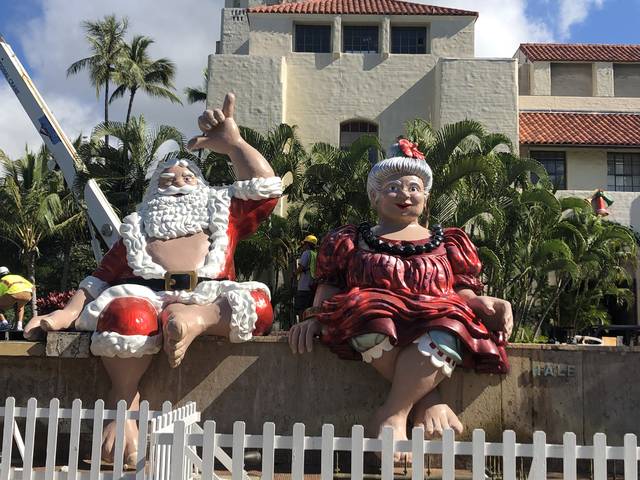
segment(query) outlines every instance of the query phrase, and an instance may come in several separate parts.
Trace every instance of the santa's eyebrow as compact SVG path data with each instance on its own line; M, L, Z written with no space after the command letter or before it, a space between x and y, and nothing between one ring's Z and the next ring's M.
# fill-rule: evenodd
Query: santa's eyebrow
M175 173L172 173L168 172L166 173L162 173L160 176L160 178L173 178L175 177Z

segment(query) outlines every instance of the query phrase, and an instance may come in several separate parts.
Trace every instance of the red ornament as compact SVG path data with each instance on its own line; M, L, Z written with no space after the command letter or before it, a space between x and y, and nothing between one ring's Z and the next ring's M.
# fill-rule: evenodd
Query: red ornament
M272 325L273 319L273 310L268 296L263 290L252 290L251 295L255 302L256 313L258 317L253 331L253 335L256 336L264 335Z
M419 150L417 144L413 143L406 139L400 139L398 142L398 146L406 157L424 160L425 158L424 154Z
M142 298L130 297L121 297L111 301L104 310L100 313L97 324L97 332L114 332L124 336L137 335L155 336L159 333L158 316L156 309L148 300Z

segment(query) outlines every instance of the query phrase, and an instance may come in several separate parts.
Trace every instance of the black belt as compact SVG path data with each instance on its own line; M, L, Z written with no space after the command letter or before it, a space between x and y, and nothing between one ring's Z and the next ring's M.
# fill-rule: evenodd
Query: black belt
M194 272L187 272L173 273L167 272L164 279L147 279L135 277L117 280L113 285L132 284L141 285L149 288L154 291L170 291L183 290L190 291L194 289L199 283L212 280L211 278L201 277L196 277ZM225 278L215 280L227 280Z

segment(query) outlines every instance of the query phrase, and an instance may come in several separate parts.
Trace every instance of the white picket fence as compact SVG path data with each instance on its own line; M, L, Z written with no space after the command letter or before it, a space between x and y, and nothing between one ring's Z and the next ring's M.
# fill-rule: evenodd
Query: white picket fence
M0 412L0 417L3 421L2 448L0 456L0 480L19 479L89 479L93 480L122 478L142 480L149 477L145 469L148 456L147 452L150 422L157 417L170 413L175 420L190 421L196 411L195 403L191 402L183 407L173 410L170 402L165 402L161 411L151 411L146 401L141 402L139 411L127 411L125 401L118 402L116 411L105 409L103 400L97 400L91 409L83 408L82 402L77 399L73 401L71 409L61 408L58 398L52 399L46 408L39 407L35 398L29 400L26 407L16 407L14 398L9 396ZM127 418L137 420L139 425L138 446L138 454L134 471L124 471L124 429ZM101 462L101 450L104 421L116 420L116 436L114 448L114 463L104 471ZM44 468L34 468L33 464L36 440L35 434L38 421L46 421L47 426L46 441L46 458ZM89 470L78 470L81 436L83 421L85 426L91 433L91 453ZM68 443L63 450L68 451L67 461L62 465L56 465L56 457L59 447L58 443L60 426L62 421L69 423L69 436ZM22 461L20 466L12 466L11 462L14 444ZM23 434L18 427L18 419L25 419Z
M215 461L231 474L231 480L248 480L243 458L247 449L261 449L261 479L274 479L276 449L291 451L291 480L303 480L305 473L305 452L319 451L321 480L331 480L334 475L334 452L345 452L350 458L350 477L355 480L364 478L364 458L366 452L375 452L380 458L382 480L392 480L394 475L393 452L412 453L413 459L411 474L413 479L425 479L425 454L440 456L443 480L454 480L456 457L465 456L471 459L473 480L486 480L485 469L489 459L500 459L502 480L517 480L516 465L525 458L531 466L526 478L540 480L547 477L547 459L562 459L564 480L577 479L577 459L587 459L593 463L593 480L606 480L608 460L622 461L625 479L637 480L640 454L636 435L625 434L623 446L608 446L605 434L595 433L592 445L578 446L574 433L565 433L562 445L547 444L545 432L535 432L532 445L517 443L514 431L504 431L501 443L485 442L485 431L474 429L471 442L456 441L452 430L445 431L442 440L425 440L422 428L413 428L411 440L394 441L391 429L386 428L379 439L365 439L363 426L353 426L350 438L335 437L333 425L323 425L321 437L305 436L305 424L294 424L292 435L276 435L274 423L264 423L262 435L247 435L245 422L235 422L232 434L217 432L215 421L207 421L200 427L200 415L193 402L173 410L167 401L160 412L150 411L146 402L142 402L139 412L127 412L125 402L119 402L116 410L105 410L103 401L96 402L92 409L83 409L80 400L74 401L71 409L60 408L58 399L52 400L47 408L39 408L35 399L29 400L27 407L16 407L14 398L8 398L4 408L0 408L0 418L4 418L0 472L0 480L18 479L87 479L220 480L214 471ZM124 429L126 418L139 421L138 456L134 471L123 471ZM112 470L102 471L100 459L103 422L116 419L115 461ZM33 469L36 424L38 419L47 421L45 468ZM70 420L68 459L62 467L55 463L59 424L62 419ZM78 470L82 420L91 425L91 457L89 470ZM20 451L21 465L11 466L13 445ZM17 419L25 419L24 435L19 431ZM222 448L230 449L232 453L229 457Z

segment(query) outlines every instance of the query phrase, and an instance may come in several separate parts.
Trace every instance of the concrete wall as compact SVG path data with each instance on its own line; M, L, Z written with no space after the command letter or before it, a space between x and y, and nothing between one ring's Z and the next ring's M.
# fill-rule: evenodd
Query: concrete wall
M221 27L220 50L216 53L225 54L247 54L249 50L249 25L245 9L237 8L222 8Z
M554 96L545 95L524 95L519 97L519 106L521 111L533 110L550 111L569 111L602 112L621 112L636 113L640 112L640 98L596 97Z
M610 97L614 97L614 77L613 64L609 62L596 62L592 64L592 96ZM575 93L571 95L577 95Z
M351 425L366 423L372 411L384 400L388 386L370 367L360 362L341 361L319 344L311 355L293 356L283 338L265 337L245 344L233 344L213 338L201 338L191 346L182 367L170 370L163 354L158 355L142 382L142 397L150 401L152 408L159 408L163 400L175 402L196 401L204 419L215 419L221 432L231 432L234 420L246 420L248 433L260 433L264 421L274 421L278 433L290 433L294 422L305 422L307 435L320 435L322 423L334 423L337 435L348 435ZM624 433L640 434L640 410L636 407L640 394L640 383L632 380L628 373L640 370L640 347L588 347L515 345L508 348L512 371L506 376L477 374L458 369L442 386L443 396L459 414L466 427L464 438L470 438L472 428L485 428L488 441L499 441L504 428L516 430L519 442L531 441L533 430L545 430L548 443L561 443L564 431L575 431L579 443L590 445L594 432L605 432L610 445L621 445ZM63 407L69 407L74 398L81 398L85 404L106 396L105 373L97 358L56 358L40 356L3 356L0 374L0 387L6 396L16 396L17 405L25 406L29 397L34 396L42 403L57 395ZM1 342L0 356L7 355L6 342Z
M209 80L207 96L207 108L220 108L226 92L234 92L237 97L236 119L239 124L261 131L265 131L283 122L284 108L285 73L282 59L278 57L257 57L245 55L209 55Z
M286 122L299 127L299 135L304 144L308 145L315 142L326 142L339 145L339 127L342 122L353 119L364 119L379 125L379 136L383 146L391 144L397 135L403 133L404 123L417 117L433 121L435 81L434 68L437 58L432 55L391 55L386 60L377 55L343 54L336 58L329 54L313 54L309 53L287 56Z
M412 15L408 16L354 15L264 14L249 14L250 36L249 55L286 56L292 52L294 29L295 23L333 25L333 40L332 51L338 53L342 48L340 25L352 25L357 24L380 25L380 52L389 52L390 36L384 35L385 23L391 27L397 25L428 26L430 53L439 56L446 56L466 58L474 56L474 27L475 17L442 17Z
M508 135L516 146L518 145L518 106L517 61L513 59L441 59L438 65L438 109L439 115L433 125L437 127L465 119L472 119L481 122L489 132L498 132Z

